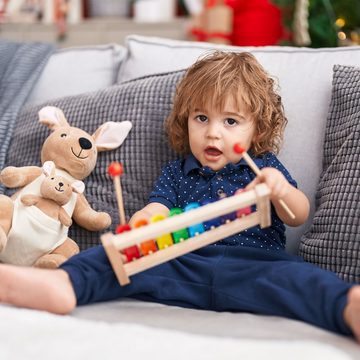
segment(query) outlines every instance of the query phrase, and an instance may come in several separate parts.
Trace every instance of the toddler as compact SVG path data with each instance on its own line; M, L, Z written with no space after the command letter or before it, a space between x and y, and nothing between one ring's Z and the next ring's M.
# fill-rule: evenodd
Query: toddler
M132 216L130 225L141 218L148 218L155 214L167 214L172 207L184 208L188 203L219 199L225 195L230 196L239 188L251 189L259 182L265 182L271 190L271 227L263 229L257 226L133 276L130 284L122 287L118 282L102 246L93 247L73 257L56 270L46 270L0 265L0 302L63 314L71 312L75 306L127 297L185 307L218 311L245 312L280 316L301 320L341 334L353 334L360 342L360 286L341 281L335 274L319 268L285 252L285 225L297 226L305 222L309 213L309 203L305 195L297 188L296 183L275 155L279 150L286 122L281 99L274 89L274 82L251 54L215 52L197 61L186 73L177 88L173 109L165 124L171 145L182 157L164 167L146 206ZM233 151L234 143L240 143L248 152L262 172L261 177L256 177L241 156ZM284 200L295 215L293 220L278 203L280 199Z

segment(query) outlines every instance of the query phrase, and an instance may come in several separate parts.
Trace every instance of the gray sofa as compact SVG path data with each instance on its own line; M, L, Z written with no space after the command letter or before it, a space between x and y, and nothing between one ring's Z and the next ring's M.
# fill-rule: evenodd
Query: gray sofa
M101 91L116 84L125 84L129 87L135 79L142 77L151 81L153 76L184 69L205 52L217 48L251 51L271 74L279 80L281 94L289 122L286 130L284 146L279 156L311 201L311 215L307 223L296 229L287 229L287 251L297 254L303 235L311 232L316 209L315 200L321 175L323 171L324 137L332 91L333 65L360 65L360 47L325 49L315 49L282 47L233 48L201 43L185 42L136 36L128 37L125 46L112 44L103 46L64 49L56 52L50 58L28 98L25 108L29 108L67 96L76 96L88 92ZM72 350L91 358L104 346L108 349L109 358L117 357L112 347L117 348L119 356L127 355L136 358L143 356L180 358L229 359L243 357L251 359L266 358L302 359L306 356L337 359L360 358L360 346L351 338L343 337L295 320L249 314L218 313L164 306L125 299L116 302L97 304L77 308L71 316L65 318L4 306L0 307L1 317L19 325L24 319L37 319L35 328L44 331L44 339L49 338L45 330L53 324L58 326L58 335L66 345L73 336ZM32 342L26 342L23 353L19 349L19 358L35 347L38 340L34 335ZM3 336L0 341L0 349L6 352L7 346ZM8 338L12 332L4 331L4 336ZM67 336L61 329L73 332ZM90 341L93 347L85 350ZM126 347L137 346L131 351ZM64 100L57 100L57 104L62 104ZM182 341L183 346L178 346L178 341ZM92 334L87 336L89 328ZM146 339L134 339L140 336ZM159 347L153 344L159 341Z

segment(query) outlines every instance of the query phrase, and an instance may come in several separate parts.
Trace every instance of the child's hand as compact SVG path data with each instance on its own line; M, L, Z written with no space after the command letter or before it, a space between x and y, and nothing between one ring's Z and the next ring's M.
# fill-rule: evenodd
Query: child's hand
M261 169L261 175L256 177L245 189L246 190L253 189L258 183L265 183L269 188L271 192L270 199L275 208L275 210L280 219L286 224L290 226L298 226L304 223L307 219L309 214L310 206L309 202L305 194L290 184L282 173L276 169L268 167ZM287 203L286 204L295 216L292 216L284 209L280 200Z
M146 209L142 209L133 214L133 215L129 221L129 225L132 227L140 220L146 220L149 222L150 219L152 215L153 214L149 213Z
M286 197L289 193L291 189L291 185L284 176L281 172L274 168L268 167L261 170L261 176L257 176L253 181L246 186L245 190L249 190L254 188L257 184L261 183L265 183L269 187L271 191L270 200L278 200Z
M154 202L147 205L143 208L135 213L131 218L129 222L129 224L132 228L134 225L139 220L145 220L149 221L152 216L156 214L162 214L166 216L168 216L169 209L161 203L156 203Z

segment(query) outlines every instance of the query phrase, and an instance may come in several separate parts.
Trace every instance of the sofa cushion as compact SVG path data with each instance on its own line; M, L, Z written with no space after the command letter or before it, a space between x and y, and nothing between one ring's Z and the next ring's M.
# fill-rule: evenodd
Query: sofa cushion
M300 189L304 191L311 203L311 215L305 224L297 228L288 228L288 236L292 239L288 244L288 248L292 253L296 252L302 235L311 224L315 206L315 194L322 167L322 154L325 125L331 94L332 68L334 64L355 65L360 64L360 46L352 47L328 49L317 49L286 47L235 47L194 42L179 41L157 38L138 36L129 36L127 42L128 56L121 65L118 82L147 74L182 69L193 63L200 55L213 49L223 49L237 51L249 51L253 53L269 73L279 80L280 91L289 123L285 132L285 141L279 157L297 181Z
M352 282L360 282L360 184L359 180L360 168L360 67L335 66L333 84L332 97L325 135L324 148L323 170L316 196L317 204L313 225L308 233L303 237L300 247L300 254L308 261L335 272L343 279Z
M120 65L126 54L126 49L119 45L112 44L108 45L89 46L68 48L59 50L51 56L37 83L27 101L29 103L38 104L51 99L93 91L105 88L114 84L116 80Z
M2 169L5 163L8 150L13 132L15 128L17 116L30 93L33 87L36 83L51 54L55 51L55 47L49 44L35 43L18 43L0 39L0 136L0 169ZM4 186L0 183L0 190Z
M133 127L123 145L115 151L99 153L98 162L95 170L85 181L85 195L95 210L109 212L113 220L112 231L119 222L119 214L112 180L107 174L107 167L113 161L118 161L124 164L124 174L122 178L123 194L127 218L146 204L149 193L164 164L176 156L170 150L165 138L163 123L172 106L172 98L176 84L183 73L176 73L147 77L111 87L96 92L58 99L41 105L24 107L17 120L17 124L8 154L7 165L17 166L40 165L40 149L45 139L49 134L49 130L38 122L38 110L45 105L53 105L62 109L70 124L81 128L92 134L101 123L108 121L118 122L128 120L132 122ZM70 227L69 236L78 242L82 250L99 242L99 233L88 232L74 224Z

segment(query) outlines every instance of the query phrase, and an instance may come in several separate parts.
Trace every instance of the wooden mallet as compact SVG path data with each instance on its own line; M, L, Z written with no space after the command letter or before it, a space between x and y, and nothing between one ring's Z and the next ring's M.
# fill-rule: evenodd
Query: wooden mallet
M109 165L108 170L109 175L113 178L116 194L117 201L119 210L120 224L116 228L115 232L118 234L129 231L131 230L131 226L126 223L125 213L124 208L122 192L121 182L120 178L123 173L123 168L122 163L114 162ZM121 255L122 261L125 263L133 260L140 257L140 253L138 247L135 245L128 248L123 249Z
M109 175L113 178L116 194L116 197L118 205L119 211L120 221L120 225L125 225L126 223L125 213L124 208L121 183L120 177L123 173L123 167L121 163L117 162L112 162L108 167L108 171Z
M257 176L261 177L262 174L261 171L246 151L238 142L234 146L234 151L237 153L242 155L242 157ZM289 216L293 219L295 219L295 215L294 214L287 205L282 199L278 199L281 206Z

